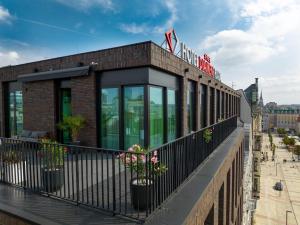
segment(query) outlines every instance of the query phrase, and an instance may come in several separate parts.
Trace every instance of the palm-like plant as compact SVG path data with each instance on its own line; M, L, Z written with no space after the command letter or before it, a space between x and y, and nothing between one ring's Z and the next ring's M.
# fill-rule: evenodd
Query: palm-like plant
M70 131L71 133L72 141L74 142L78 141L79 131L85 126L86 122L85 118L84 118L80 115L76 115L78 116L69 116L65 117L63 121L57 124L58 128L65 131Z

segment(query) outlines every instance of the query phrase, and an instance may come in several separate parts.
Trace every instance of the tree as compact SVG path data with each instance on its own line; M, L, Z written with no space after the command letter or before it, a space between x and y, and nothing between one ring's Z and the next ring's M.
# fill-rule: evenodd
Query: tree
M287 147L289 144L289 137L286 135L285 135L282 140L282 141Z
M286 131L284 128L279 128L278 127L277 132L279 135L280 136L286 135L287 132Z
M296 145L294 150L294 154L298 156L298 160L300 160L300 145Z

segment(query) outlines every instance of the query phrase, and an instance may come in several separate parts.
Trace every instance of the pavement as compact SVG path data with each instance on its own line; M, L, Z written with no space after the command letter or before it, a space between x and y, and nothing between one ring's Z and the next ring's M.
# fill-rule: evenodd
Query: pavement
M268 160L261 163L260 197L260 198L257 202L257 207L254 216L253 225L300 225L300 160L292 161L292 155L281 142L281 138L276 135L273 135L273 141L277 147L275 151L275 161L272 161L272 153L269 148L269 141L268 134L263 134L263 138L262 151L263 153L267 152L268 156ZM274 190L275 183L281 181L283 185L283 190L281 191ZM282 161L286 158L286 162Z

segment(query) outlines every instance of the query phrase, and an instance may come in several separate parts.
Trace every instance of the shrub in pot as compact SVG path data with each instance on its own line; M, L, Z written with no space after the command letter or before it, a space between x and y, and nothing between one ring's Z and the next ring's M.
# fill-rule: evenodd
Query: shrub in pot
M41 174L42 178L43 185L44 191L49 192L54 192L58 190L62 187L64 179L64 167L63 169L65 154L66 156L67 148L64 146L59 144L55 141L53 141L49 139L42 139L40 143L41 143L41 147L39 153L39 157L41 158L42 168Z
M80 130L85 127L86 121L81 115L76 115L78 116L69 116L65 117L63 121L57 124L58 129L65 131L69 131L71 134L72 143L69 144L75 145L79 145L80 143L79 138L78 140Z
M143 148L139 145L136 144L131 147L125 152L119 155L120 160L125 166L127 168L134 172L136 177L132 179L130 183L131 199L132 204L134 208L141 211L146 209L150 207L152 198L151 199L151 194L153 191L154 186L155 178L163 174L167 171L167 166L160 162L158 155L156 150L152 152L147 150Z

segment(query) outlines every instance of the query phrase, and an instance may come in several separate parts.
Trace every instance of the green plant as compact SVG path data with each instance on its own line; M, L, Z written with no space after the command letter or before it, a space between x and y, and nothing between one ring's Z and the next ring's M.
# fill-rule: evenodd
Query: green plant
M299 161L300 157L300 145L295 145L294 154L297 155Z
M210 128L206 128L208 129L205 129L203 133L203 137L205 142L208 143L212 140L212 129Z
M2 157L2 162L10 164L18 163L22 161L21 153L18 154L17 151L13 150L11 150L3 152Z
M286 135L285 135L282 140L282 141L287 147L290 146L294 146L296 142L294 138L290 138Z
M149 178L153 176L151 175L161 175L167 171L167 166L162 163L159 160L157 153L157 151L151 152L143 148L139 145L136 144L134 145L128 149L128 152L121 153L119 156L120 159L123 164L132 171L134 171L140 179L145 181L145 179L144 179L148 173ZM147 170L149 172L146 174Z
M64 158L68 150L66 146L61 145L57 142L49 139L41 139L40 143L41 145L40 150L38 153L38 155L41 159L41 161L45 167L49 169L52 168L57 168L63 166L64 162Z
M74 142L78 141L79 131L85 126L86 122L86 120L80 115L76 115L78 116L69 116L65 117L63 121L57 124L57 127L62 130L66 131L70 131L71 133L72 141Z
M277 132L279 135L280 136L282 136L286 134L287 133L285 129L283 128L279 128L278 127Z

